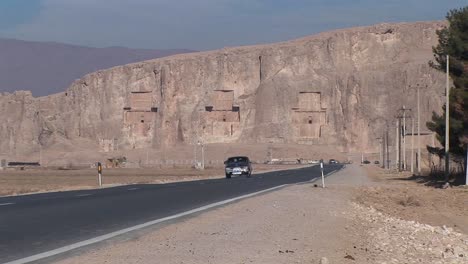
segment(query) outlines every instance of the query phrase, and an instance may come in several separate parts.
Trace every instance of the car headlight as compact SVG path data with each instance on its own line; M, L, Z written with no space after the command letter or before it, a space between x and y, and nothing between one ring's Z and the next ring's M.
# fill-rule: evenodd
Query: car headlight
M241 169L246 172L250 169L246 166L244 167L241 168Z
M232 172L233 169L228 167L224 169L227 171L225 172Z

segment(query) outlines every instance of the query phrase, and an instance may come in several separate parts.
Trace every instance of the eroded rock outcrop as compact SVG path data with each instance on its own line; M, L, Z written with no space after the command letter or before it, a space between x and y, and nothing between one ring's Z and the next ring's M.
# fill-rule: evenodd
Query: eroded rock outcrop
M423 124L430 119L432 111L439 111L443 103L444 76L427 65L432 56L431 47L437 43L436 30L443 26L443 22L422 22L416 23L386 24L328 32L292 41L269 45L242 47L180 55L117 67L89 74L74 82L65 92L45 97L34 98L27 91L0 95L0 146L4 153L37 151L40 145L46 148L58 142L72 145L80 141L99 143L133 149L148 147L158 148L164 145L225 142L271 142L331 145L341 150L367 150L377 147L376 140L389 125L394 132L394 116L400 107L416 108L416 91L407 87L418 83L425 88L421 93L422 119Z

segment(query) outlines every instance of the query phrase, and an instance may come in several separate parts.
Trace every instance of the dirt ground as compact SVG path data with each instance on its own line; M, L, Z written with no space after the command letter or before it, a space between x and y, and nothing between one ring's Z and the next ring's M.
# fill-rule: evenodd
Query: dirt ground
M361 247L366 249L366 254L371 256L375 263L468 263L468 188L462 186L445 189L439 189L411 180L410 174L391 172L372 166L364 166L365 170L373 184L369 184L356 189L353 196L352 205L353 210L349 216L356 221L361 221L366 228L362 235L365 239L361 239Z
M61 191L98 188L97 169L30 169L26 168L25 170L10 169L6 170L0 170L0 196L53 191ZM103 186L108 187L127 184L154 183L164 183L180 181L186 181L224 177L223 167L210 167L204 170L198 170L190 168L168 168L164 169L156 168L145 168L131 169L127 168L113 169L104 169L102 174ZM262 172L303 167L300 165L281 165L253 164L253 168L254 172Z
M326 179L327 188L323 189L312 184L295 185L273 192L251 198L172 223L154 227L107 242L67 256L57 262L63 264L90 263L297 263L468 263L468 236L466 232L468 216L466 209L468 189L460 187L447 190L439 190L405 180L397 174L388 174L373 166L348 165L346 169L342 170Z
M366 169L368 175L374 182L380 183L376 186L367 186L361 188L355 201L363 205L372 207L380 212L407 220L413 220L422 223L437 226L445 225L468 235L468 188L461 186L444 189L436 188L419 183L410 179L410 174L390 172L373 166L366 167Z

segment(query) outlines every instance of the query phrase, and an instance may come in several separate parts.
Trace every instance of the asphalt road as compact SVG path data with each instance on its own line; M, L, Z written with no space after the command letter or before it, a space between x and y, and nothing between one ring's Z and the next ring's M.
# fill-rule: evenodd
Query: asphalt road
M255 174L250 179L244 176L227 179L203 180L199 181L165 184L139 185L124 186L94 190L89 190L49 193L0 198L0 263L4 263L51 250L150 221L183 212L206 205L247 194L256 192L285 184L291 184L311 180L320 176L320 166L293 170ZM325 174L341 169L341 165L325 165Z

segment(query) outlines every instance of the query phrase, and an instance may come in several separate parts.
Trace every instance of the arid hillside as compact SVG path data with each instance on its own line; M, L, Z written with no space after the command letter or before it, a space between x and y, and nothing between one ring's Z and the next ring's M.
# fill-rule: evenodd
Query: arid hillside
M3 156L24 155L51 148L72 151L98 150L105 151L148 148L159 149L179 145L192 145L198 142L211 143L287 143L328 146L339 151L378 151L378 139L386 129L390 131L390 140L395 137L395 114L403 105L416 110L416 90L408 88L417 84L422 87L421 97L422 125L430 119L432 111L439 111L443 105L444 75L429 67L428 62L432 57L432 48L437 42L436 30L443 26L443 22L413 23L385 24L327 32L296 40L275 44L232 48L213 51L179 55L117 67L92 73L76 81L64 92L35 99L30 92L18 92L0 95L0 146Z

